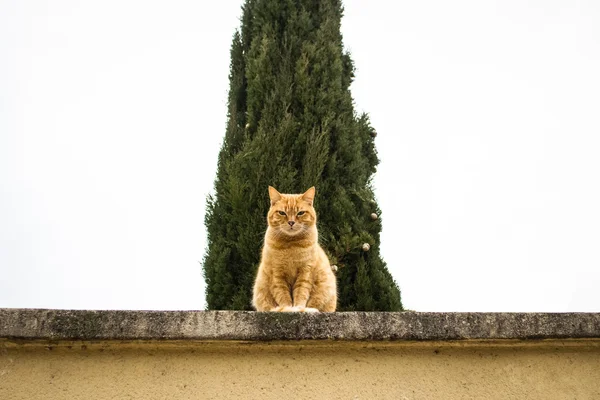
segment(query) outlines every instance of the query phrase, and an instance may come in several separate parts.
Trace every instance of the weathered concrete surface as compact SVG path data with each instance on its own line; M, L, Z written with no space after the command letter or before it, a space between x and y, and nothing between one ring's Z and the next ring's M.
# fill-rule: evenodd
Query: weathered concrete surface
M11 341L0 338L0 400L124 399L156 400L237 399L364 399L427 400L477 399L496 400L529 400L600 399L600 341L593 339L514 341L394 341L390 342L322 341L250 342L226 341L96 341L92 342L72 341Z
M429 313L407 312L398 313L366 312L309 314L218 311L103 311L24 309L0 309L0 338L66 340L163 340L168 339L269 341L278 340L352 340L386 341L407 340L522 339L600 338L600 313Z
M600 314L426 313L370 313L300 314L233 312L74 311L65 310L0 309L0 400L117 399L308 399L398 399L402 400L495 399L600 399Z

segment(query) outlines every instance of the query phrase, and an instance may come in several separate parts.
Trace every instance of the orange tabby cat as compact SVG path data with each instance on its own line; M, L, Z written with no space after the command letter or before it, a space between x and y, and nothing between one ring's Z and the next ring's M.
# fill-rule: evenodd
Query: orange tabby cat
M271 205L267 216L268 226L265 237L261 261L254 286L253 305L257 311L268 311L333 312L336 308L337 298L336 279L326 255L318 243L318 236L316 224L316 215L313 203L315 192L314 186L301 195L282 194L269 185Z

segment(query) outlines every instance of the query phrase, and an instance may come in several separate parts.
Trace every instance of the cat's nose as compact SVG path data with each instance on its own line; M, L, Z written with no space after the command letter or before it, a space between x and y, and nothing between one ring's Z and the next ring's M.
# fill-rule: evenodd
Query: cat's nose
M295 221L288 221L288 223L290 226L291 228L295 223Z

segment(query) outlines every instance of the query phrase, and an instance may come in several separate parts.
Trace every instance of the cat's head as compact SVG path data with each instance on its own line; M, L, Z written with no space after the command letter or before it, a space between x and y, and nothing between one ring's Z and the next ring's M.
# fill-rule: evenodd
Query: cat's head
M316 213L313 204L315 193L315 187L312 187L302 194L281 194L274 188L269 185L269 194L271 205L267 216L268 224L278 236L282 235L291 238L305 235L312 231L316 224Z

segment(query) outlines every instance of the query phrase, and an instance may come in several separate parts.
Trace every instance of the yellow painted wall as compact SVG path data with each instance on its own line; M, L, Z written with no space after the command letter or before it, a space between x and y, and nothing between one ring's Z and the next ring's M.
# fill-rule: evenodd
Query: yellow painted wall
M61 342L52 344L0 340L0 400L107 399L337 399L545 399L600 399L600 340L573 340L477 342L284 342L280 343L202 342Z

